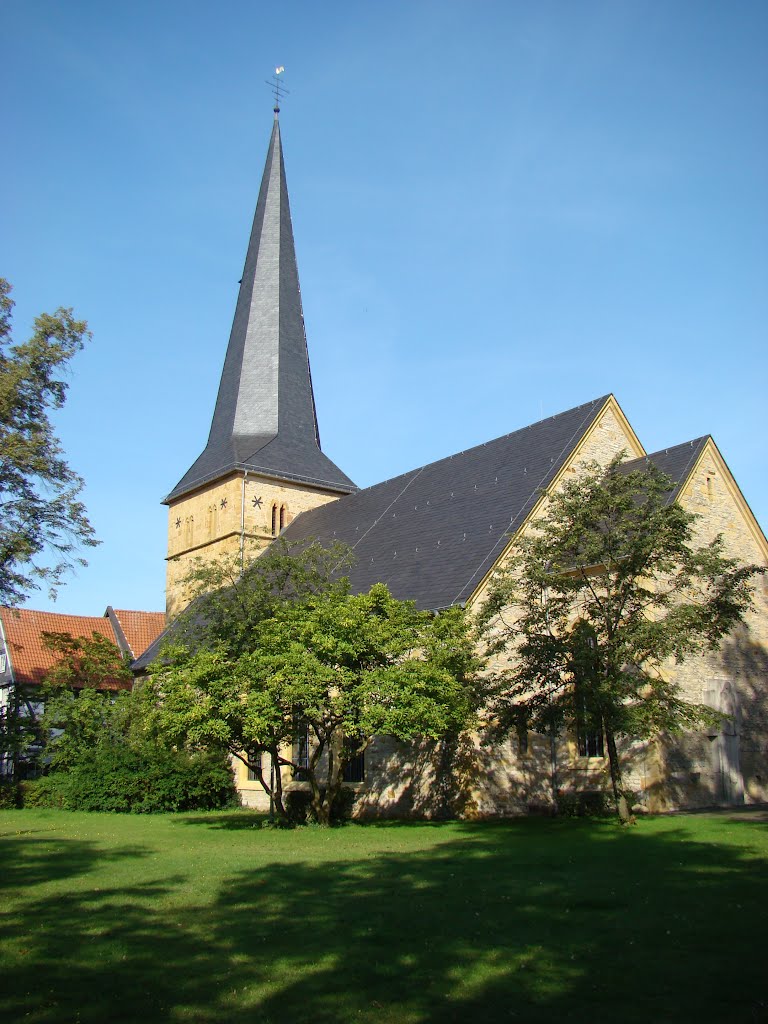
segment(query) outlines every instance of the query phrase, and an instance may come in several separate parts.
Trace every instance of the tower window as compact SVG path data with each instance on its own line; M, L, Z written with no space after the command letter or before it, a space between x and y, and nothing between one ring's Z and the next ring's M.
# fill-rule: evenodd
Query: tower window
M278 512L277 505L273 503L271 511L271 532L273 536L276 536L278 531L277 525L278 523Z
M279 525L280 533L285 528L286 524L286 520L287 510L285 505L281 505L279 512Z

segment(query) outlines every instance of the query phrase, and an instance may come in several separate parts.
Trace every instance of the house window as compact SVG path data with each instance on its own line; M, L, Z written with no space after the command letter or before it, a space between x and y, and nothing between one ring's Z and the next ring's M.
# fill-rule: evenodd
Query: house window
M364 751L347 757L344 764L342 781L349 783L360 783L364 781L365 773L365 768Z
M247 781L259 781L259 773L262 767L262 755L261 751L252 751L247 755L250 763L247 768Z
M277 505L273 503L271 511L271 532L273 536L276 536L278 531L277 527L278 521L278 512Z
M293 776L296 781L307 781L310 755L310 746L309 723L304 720L298 720L296 726L296 730L293 747L293 758L295 766Z

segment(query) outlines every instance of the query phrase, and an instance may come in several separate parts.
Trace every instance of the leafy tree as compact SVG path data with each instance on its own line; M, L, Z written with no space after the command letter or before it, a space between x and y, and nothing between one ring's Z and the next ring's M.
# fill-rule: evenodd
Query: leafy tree
M43 314L35 319L33 336L25 343L13 344L10 336L12 303L9 284L0 278L0 603L11 606L25 601L28 592L45 584L53 596L67 571L86 562L75 554L79 547L98 544L79 497L84 481L69 468L48 414L64 405L68 386L61 374L89 336L86 322L74 320L72 310L60 308L53 315Z
M332 569L332 561L315 545L307 552L291 553L280 547L262 557L247 570L239 584L249 597L239 606L260 612L246 617L234 628L221 613L220 601L233 602L231 591L209 595L205 603L206 642L191 649L181 644L168 649L147 685L147 698L153 703L157 725L171 740L209 749L222 749L249 766L274 803L278 816L285 817L283 769L309 781L313 812L320 823L329 824L332 807L341 790L345 762L366 749L375 734L389 734L406 741L419 736L436 738L461 729L469 720L472 709L470 681L477 664L470 629L461 608L437 616L416 610L414 603L395 600L383 584L374 585L368 594L350 595L347 580L335 580L317 565ZM260 753L269 753L273 770L267 778L261 767ZM277 594L274 586L275 576L292 581ZM220 637L209 631L212 620L223 624ZM299 735L309 735L308 745L297 742Z
M562 722L579 731L597 731L605 737L616 809L622 821L629 819L616 740L620 738L643 738L692 727L718 716L710 708L685 700L669 668L690 656L717 647L752 607L752 578L766 570L725 556L722 536L701 547L693 542L697 517L674 500L674 482L650 463L642 470L629 471L622 466L623 452L605 469L592 462L550 499L545 514L493 582L482 616L489 653L504 656L509 667L498 671L493 682L493 708L499 729L512 729L524 714L534 729L555 730Z
M132 719L132 703L126 690L133 681L126 659L112 641L94 631L90 638L73 637L70 633L46 632L42 636L44 646L56 655L56 661L47 674L39 695L45 709L40 724L51 769L70 769L91 752L99 742L118 742L130 732Z
M267 551L244 567L239 554L208 561L197 559L181 584L190 602L173 623L173 638L193 648L222 644L231 655L252 649L253 630L287 601L299 601L321 593L348 592L347 582L342 573L352 562L351 549L339 542L324 546L316 542L300 545L280 537L273 541Z

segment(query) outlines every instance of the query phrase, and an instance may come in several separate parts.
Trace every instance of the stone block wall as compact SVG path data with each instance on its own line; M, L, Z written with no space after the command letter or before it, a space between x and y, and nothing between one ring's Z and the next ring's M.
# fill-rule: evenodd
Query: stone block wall
M184 608L188 601L181 584L197 557L206 561L243 552L246 560L256 557L274 539L272 509L276 510L275 527L279 534L281 508L285 527L300 513L337 499L338 494L311 489L250 474L239 473L213 483L208 487L183 497L169 506L166 596L166 613L171 618Z

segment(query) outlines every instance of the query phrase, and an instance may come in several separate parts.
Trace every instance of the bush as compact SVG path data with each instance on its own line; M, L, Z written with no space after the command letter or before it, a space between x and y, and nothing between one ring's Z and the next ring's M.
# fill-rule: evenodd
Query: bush
M609 793L600 791L587 791L583 792L558 792L558 815L565 817L599 817L608 816L615 813L612 797Z
M20 794L20 806L27 807L42 807L46 808L55 807L59 808L63 806L61 798L56 788L56 776L47 776L33 780L21 782L19 786Z
M6 781L0 781L0 809L8 809L22 807L22 802L20 788L18 784Z
M35 783L27 784L25 799L27 806L61 807L72 810L144 813L216 809L237 804L238 800L229 763L225 756L213 754L191 754L154 747L134 748L124 745L111 745L97 748L67 771L54 772Z

